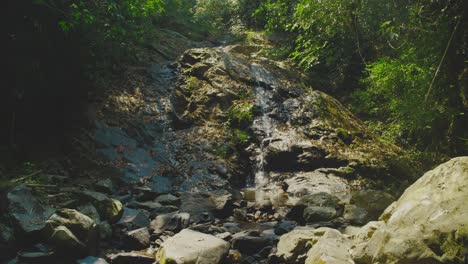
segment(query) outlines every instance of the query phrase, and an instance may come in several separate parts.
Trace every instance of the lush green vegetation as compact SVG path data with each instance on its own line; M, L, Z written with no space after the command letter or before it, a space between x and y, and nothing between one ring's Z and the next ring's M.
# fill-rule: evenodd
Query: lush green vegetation
M137 46L144 46L157 36L156 32L162 28L174 29L198 40L224 41L225 36L257 30L281 36L283 44L262 53L275 59L288 57L313 78L314 86L342 99L378 133L388 140L404 146L450 154L466 154L468 138L466 126L467 88L467 57L466 38L468 26L466 16L467 2L462 0L433 1L327 0L323 1L303 0L100 0L96 1L74 0L33 0L11 1L8 19L15 25L9 31L9 43L15 49L7 59L19 67L11 67L9 90L4 98L2 117L8 120L14 115L9 109L14 109L16 102L12 98L19 94L36 98L52 94L67 107L76 108L80 98L86 98L93 85L83 85L84 79L93 82L115 72L116 67L135 58L133 50ZM231 122L243 123L251 111L231 111ZM30 89L31 83L40 84L45 87ZM36 43L36 48L27 50L31 41ZM56 101L45 104L54 106ZM63 97L70 98L69 104Z
M467 51L466 46L467 22L466 15L467 3L461 0L441 1L389 1L368 0L346 1L342 0L334 1L290 0L286 1L266 0L254 15L263 17L266 31L286 33L295 40L289 55L298 65L324 82L317 82L319 87L343 98L349 102L356 112L366 119L372 128L389 140L407 146L415 146L421 150L441 151L445 153L457 154L466 153L467 149L466 113L467 73L466 69Z

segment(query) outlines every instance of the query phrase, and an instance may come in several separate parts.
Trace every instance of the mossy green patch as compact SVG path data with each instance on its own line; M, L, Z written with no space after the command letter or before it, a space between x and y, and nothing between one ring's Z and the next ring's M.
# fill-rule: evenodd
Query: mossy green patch
M239 100L233 102L233 105L229 108L228 113L228 122L231 127L241 128L245 128L249 127L252 123L254 118L254 110L255 108L253 102L250 100Z
M235 146L246 146L250 141L250 134L246 131L244 131L242 130L237 128L232 130L230 139L231 143Z
M227 159L233 155L233 151L232 147L228 144L221 144L216 146L215 146L212 151L212 153L219 157L223 159Z

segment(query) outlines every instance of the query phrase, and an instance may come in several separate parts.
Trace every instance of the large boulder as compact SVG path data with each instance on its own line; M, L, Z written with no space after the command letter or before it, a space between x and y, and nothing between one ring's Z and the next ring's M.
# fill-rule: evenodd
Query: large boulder
M295 229L288 233L281 236L279 242L277 246L277 250L276 255L282 262L289 263L303 263L306 258L306 254L312 245L309 241L315 241L326 232L329 228L321 228L317 229L309 227L296 227Z
M294 206L289 214L290 217L300 222L311 223L331 220L339 216L342 212L342 206L340 203L340 199L335 196L324 192L319 193L307 195L301 198L298 203Z
M351 245L351 241L345 237L338 231L333 229L329 229L322 235L318 241L312 241L313 245L311 249L307 252L307 258L305 261L306 264L352 264L354 263L348 251Z
M134 230L140 228L145 227L149 225L151 221L147 214L146 215L144 211L124 207L124 212L121 218L117 224L119 226L125 228L130 231L130 230Z
M405 191L398 201L387 208L380 218L386 223L374 232L366 244L353 248L352 255L356 262L361 263L412 263L416 264L431 263L463 263L467 261L468 247L468 227L467 223L468 215L468 157L458 157L447 162L426 173Z
M327 193L338 197L342 199L351 193L351 184L348 180L333 173L328 173L316 170L311 172L303 172L291 173L291 175L284 173L278 175L272 174L273 177L286 177L285 182L287 186L287 191L289 198L289 203L294 205L304 196L319 193Z
M150 229L156 234L160 234L166 231L170 231L177 232L183 229L188 227L191 221L191 217L189 213L185 213L173 212L175 213L162 214L157 216L150 224Z
M164 264L216 264L221 263L222 259L226 256L229 251L230 246L228 242L214 236L201 233L187 229L184 229L179 233L168 239L163 243L159 252L158 251L159 263Z
M101 219L106 220L111 223L115 223L119 221L122 216L123 212L123 207L122 203L118 200L109 197L105 194L98 192L87 190L79 191L77 193L80 198L86 202L88 202L94 205L99 213Z
M20 185L11 190L7 195L8 208L9 215L13 222L15 228L18 232L19 235L32 235L40 231L44 228L46 220L55 212L50 208L40 203L40 201L32 194L30 189L24 185Z
M92 254L96 253L99 236L97 225L91 218L73 209L60 209L47 220L43 233L48 242L61 250L63 254L80 256L84 256L87 254Z

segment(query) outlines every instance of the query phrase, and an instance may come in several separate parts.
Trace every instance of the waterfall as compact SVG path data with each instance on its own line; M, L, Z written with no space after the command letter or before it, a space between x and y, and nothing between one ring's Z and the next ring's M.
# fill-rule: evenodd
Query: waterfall
M253 179L250 180L250 185L255 188L257 202L263 200L265 195L264 191L261 189L268 185L269 181L268 171L266 169L265 150L271 140L276 126L276 121L270 117L270 114L274 108L273 105L272 90L276 85L276 78L270 72L260 65L253 62L251 66L252 75L257 85L255 88L256 104L260 111L260 115L254 119L253 126L254 132L260 140L260 144L257 150L256 156L254 160L255 164L254 165Z

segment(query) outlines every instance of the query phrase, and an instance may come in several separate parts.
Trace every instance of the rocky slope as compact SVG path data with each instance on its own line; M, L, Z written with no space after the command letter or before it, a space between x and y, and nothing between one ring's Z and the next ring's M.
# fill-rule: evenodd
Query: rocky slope
M463 263L466 245L465 209L466 192L463 187L467 182L467 158L455 159L428 173L406 191L396 203L394 190L408 177L399 160L400 148L384 142L370 132L363 123L332 97L308 86L301 75L286 63L269 60L261 56L261 46L255 44L212 47L190 41L179 34L166 31L167 43L177 43L178 49L163 49L160 43L154 43L154 63L145 70L131 69L137 89L113 94L105 102L92 133L86 135L93 145L84 152L98 163L89 177L52 177L53 184L33 184L16 186L6 194L0 225L0 260L20 263L257 263Z

